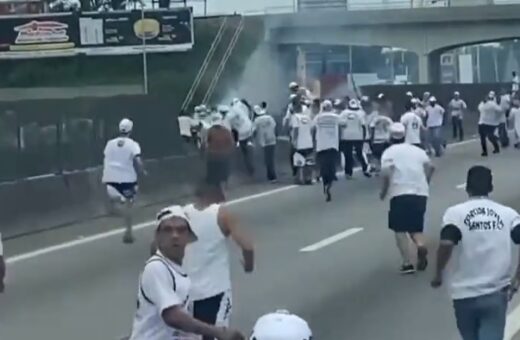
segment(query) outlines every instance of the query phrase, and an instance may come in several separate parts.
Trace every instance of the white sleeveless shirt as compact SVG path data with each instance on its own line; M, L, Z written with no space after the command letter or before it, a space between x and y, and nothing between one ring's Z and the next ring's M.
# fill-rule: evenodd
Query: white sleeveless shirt
M223 233L218 223L218 213L221 205L214 204L203 210L199 210L192 204L185 206L185 212L190 219L192 229L199 239L195 242L187 246L183 263L192 282L190 296L194 301L206 299L215 296L231 289L231 285L229 255L227 244L227 238Z

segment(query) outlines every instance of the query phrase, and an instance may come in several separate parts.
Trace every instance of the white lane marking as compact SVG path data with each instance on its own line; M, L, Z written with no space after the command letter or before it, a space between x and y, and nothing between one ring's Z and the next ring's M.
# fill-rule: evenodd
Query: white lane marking
M463 183L458 185L457 184L456 189L465 189L466 187L466 183Z
M512 340L520 331L520 304L519 304L509 313L507 319L506 324L505 335L504 340Z
M12 264L39 256L91 242L110 237L122 234L125 230L125 227L81 238L56 245L47 247L8 258L4 261L8 264ZM226 205L233 205L278 193L298 187L294 185L287 186L267 191L256 194L235 199L226 203ZM133 230L136 231L155 225L155 221L154 220L134 225Z
M300 248L300 252L313 252L328 246L337 242L353 235L362 231L363 231L363 228L352 228L322 240L318 242L308 246L301 249Z
M124 232L125 228L119 228L117 229L101 233L75 240L52 246L10 257L5 260L7 264L13 264L39 256L80 245L85 244L102 239L121 234ZM299 187L296 184L283 187L236 199L228 202L227 204L231 205L279 193ZM134 224L133 230L138 230L149 227L154 225L154 220L135 225ZM448 147L454 147L464 145L476 141L476 139L471 139L466 141L449 144ZM337 175L344 174L340 170ZM356 172L360 170L359 168L355 168Z

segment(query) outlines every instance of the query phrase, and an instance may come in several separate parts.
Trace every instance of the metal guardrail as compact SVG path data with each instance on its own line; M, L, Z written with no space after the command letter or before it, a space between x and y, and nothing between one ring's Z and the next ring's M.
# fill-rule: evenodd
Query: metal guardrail
M204 97L202 102L207 104L211 99L220 78L231 55L237 43L242 31L244 27L244 17L242 16L233 36L219 65L212 80Z
M184 111L188 108L192 101L196 91L198 88L201 81L204 76L209 65L214 55L216 50L222 39L224 33L228 18L225 16L221 23L218 31L210 47L201 67L198 72L181 107L181 110Z

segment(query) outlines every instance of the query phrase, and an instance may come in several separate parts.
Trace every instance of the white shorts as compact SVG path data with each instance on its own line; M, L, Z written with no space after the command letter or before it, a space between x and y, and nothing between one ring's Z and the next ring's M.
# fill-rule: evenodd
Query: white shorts
M193 316L198 320L220 327L229 327L230 318L232 310L232 298L231 291L227 291L212 297L201 300L195 300L193 304Z

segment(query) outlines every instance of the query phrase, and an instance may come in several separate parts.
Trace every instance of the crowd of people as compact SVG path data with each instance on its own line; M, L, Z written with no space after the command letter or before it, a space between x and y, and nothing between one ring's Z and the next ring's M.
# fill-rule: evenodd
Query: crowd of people
M248 174L255 174L249 148L254 141L264 150L267 179L276 181L274 154L277 138L275 119L267 113L267 103L252 107L244 100L235 99L231 104L209 112L205 107L196 107L195 118L181 122L181 133L191 141L196 135L207 160L207 174L195 190L195 203L184 206L169 206L157 214L154 238L148 260L139 279L137 306L130 340L195 339L241 340L246 338L239 331L228 328L233 305L229 255L226 241L231 238L242 251L242 262L245 273L254 272L255 255L253 239L242 229L238 217L226 208L223 186L229 175L229 159L235 147L241 150ZM354 154L365 177L379 176L382 180L380 199L389 199L388 228L393 231L402 260L400 274L411 274L428 268L428 251L423 233L430 183L435 171L430 156L441 157L447 145L441 129L446 123L446 112L451 115L454 139L464 140L462 119L468 106L457 91L445 110L430 93L425 93L421 101L408 92L404 113L398 119L390 114L384 93L372 101L367 97L323 101L313 97L309 91L291 82L291 96L283 124L289 131L291 147L290 161L295 179L303 185L321 181L326 200L331 201L331 185L336 181L338 165L342 162L346 179L353 176ZM520 245L520 215L514 210L491 200L488 195L493 191L493 172L485 166L473 166L467 173L466 191L470 199L447 209L444 215L432 286L436 288L443 284L445 272L449 272L449 283L458 329L464 340L502 340L508 303L520 287L520 264L512 278L512 243ZM133 243L132 208L138 188L139 173L146 176L139 143L132 139L133 122L124 118L119 125L119 136L107 142L104 152L103 179L112 208L124 217L126 228L122 242ZM492 90L479 105L479 132L483 156L487 156L486 138L493 144L495 154L510 144L506 124L513 126L517 148L520 135L520 99L514 94L503 93L499 99ZM280 310L259 318L252 331L251 340L310 340L313 334L306 321L288 311ZM0 293L4 288L5 267L0 236ZM415 246L416 256L411 256L410 244ZM314 154L318 165L315 173Z

